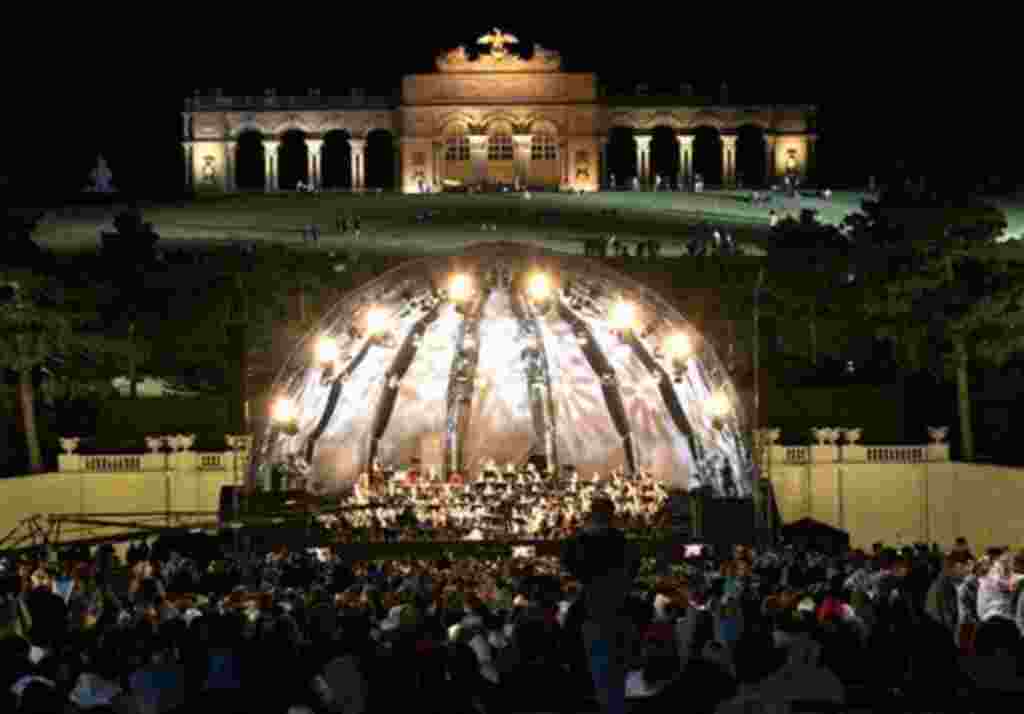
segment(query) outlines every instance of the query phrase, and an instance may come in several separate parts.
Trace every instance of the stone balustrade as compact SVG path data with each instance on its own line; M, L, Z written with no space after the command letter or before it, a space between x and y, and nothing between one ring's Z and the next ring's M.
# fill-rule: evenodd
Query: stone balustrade
M61 439L61 445L65 452L58 457L59 473L145 473L182 471L243 472L248 468L252 437L247 435L241 436L227 435L226 441L230 449L222 452L192 452L195 435L174 435L145 438L149 454L77 454L80 439L71 437Z
M912 446L862 446L858 445L822 446L772 446L765 459L773 463L788 464L827 463L916 463L949 461L949 444L933 444Z
M393 109L402 103L400 94L380 96L368 96L364 94L354 93L347 95L334 95L286 96L282 95L260 96L194 96L185 100L186 111L262 110L298 109L305 110L317 110L359 108L370 108Z

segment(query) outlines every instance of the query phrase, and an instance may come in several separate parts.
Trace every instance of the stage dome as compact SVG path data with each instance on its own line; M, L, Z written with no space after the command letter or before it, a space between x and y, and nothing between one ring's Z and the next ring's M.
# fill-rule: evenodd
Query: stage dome
M418 462L426 470L474 476L490 459L502 466L534 460L558 468L574 466L583 477L616 469L645 470L676 487L693 488L708 484L720 495L750 496L752 469L739 399L716 352L673 307L650 290L601 263L518 244L494 243L470 247L463 255L411 260L347 296L303 339L278 376L274 389L276 417L255 448L252 478L259 479L269 465L291 462L327 492L342 491L373 464L401 469Z

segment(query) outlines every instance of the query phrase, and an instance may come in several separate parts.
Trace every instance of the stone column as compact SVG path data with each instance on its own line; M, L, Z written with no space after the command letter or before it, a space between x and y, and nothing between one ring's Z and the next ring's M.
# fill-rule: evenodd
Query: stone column
M308 181L311 186L318 189L321 187L321 168L323 139L310 139L306 138L305 143L307 152L308 170Z
M234 192L237 188L237 142L229 139L225 144L224 180L226 192Z
M532 135L526 134L513 136L515 176L519 179L520 186L524 188L529 185L529 169L531 160L532 142Z
M444 145L441 141L434 140L432 143L433 154L433 158L431 174L431 190L433 191L442 182L441 165L441 161L443 157Z
M816 134L808 134L806 137L806 157L803 175L804 182L808 181L812 173L816 167L816 143L818 138Z
M484 135L471 135L468 137L470 144L470 151L472 167L472 179L475 184L482 184L486 181L487 174L488 136Z
M599 137L600 151L598 178L598 191L608 185L608 173L607 150L609 140L607 136Z
M404 139L396 137L393 142L392 146L394 155L394 187L399 193L404 192L405 185L404 176L403 149Z
M278 191L278 152L280 145L280 141L274 140L264 140L263 143L265 163L265 191L270 192Z
M692 181L692 163L694 136L690 135L678 134L677 141L679 146L680 166L680 172L683 183L688 184Z
M566 186L570 184L569 169L569 144L568 139L560 139L558 147L558 155L559 159L561 176L559 182L561 186Z
M776 166L776 136L765 134L766 159L765 164L766 182L770 187L777 177Z
M366 139L349 138L348 140L351 151L352 190L360 190L365 188L365 155Z
M635 139L637 150L637 173L642 187L647 187L650 182L650 147L653 136L649 135L635 135Z
M194 188L194 170L193 141L187 140L182 142L184 151L185 173L185 188Z
M736 145L737 139L736 135L729 135L721 134L722 154L722 181L724 186L730 186L735 184L735 165Z

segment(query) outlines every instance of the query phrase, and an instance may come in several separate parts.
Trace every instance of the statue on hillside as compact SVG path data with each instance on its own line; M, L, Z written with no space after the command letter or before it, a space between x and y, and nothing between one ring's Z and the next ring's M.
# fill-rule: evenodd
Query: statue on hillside
M109 168L106 161L102 155L98 155L96 167L90 173L90 185L85 188L86 192L95 193L114 193L117 189L113 186L112 179L112 173Z

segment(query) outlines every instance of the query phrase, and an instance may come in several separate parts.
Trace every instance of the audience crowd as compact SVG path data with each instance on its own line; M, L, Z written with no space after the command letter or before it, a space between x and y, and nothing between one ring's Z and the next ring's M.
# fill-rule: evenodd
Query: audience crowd
M607 524L594 530L592 515L564 545L561 559L520 553L511 557L349 562L344 546L291 553L285 547L261 556L184 549L165 540L131 547L122 566L109 546L4 560L0 604L0 711L7 712L351 712L536 712L625 711L621 699L633 710L709 712L788 711L996 711L1023 701L1022 642L1024 603L1019 596L1024 554L995 549L976 559L962 541L945 554L924 545L831 555L782 546L714 554L709 547L667 551L657 558L631 556L627 540L617 552Z

